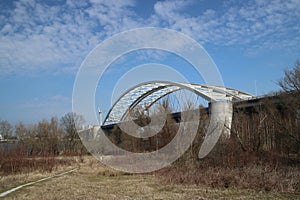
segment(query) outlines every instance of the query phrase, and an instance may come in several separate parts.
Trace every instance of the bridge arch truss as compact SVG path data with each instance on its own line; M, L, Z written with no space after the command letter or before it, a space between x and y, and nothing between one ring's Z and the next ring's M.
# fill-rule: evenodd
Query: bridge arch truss
M234 89L220 86L207 85L201 84L195 84L174 82L164 81L152 81L148 82L142 83L131 88L121 95L113 105L106 116L104 120L103 125L115 124L123 121L127 115L129 111L139 105L147 105L147 107L150 107L156 102L163 97L177 91L185 89L193 92L209 102L229 102L247 100L254 98L254 96L250 94Z

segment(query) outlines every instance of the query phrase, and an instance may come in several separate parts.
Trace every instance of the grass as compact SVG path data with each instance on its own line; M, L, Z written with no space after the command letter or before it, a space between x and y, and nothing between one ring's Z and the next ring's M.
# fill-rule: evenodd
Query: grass
M164 183L158 174L130 174L112 170L104 166L91 157L84 157L83 162L74 163L74 165L79 166L79 170L75 171L70 174L60 177L55 178L30 186L26 187L11 194L5 197L5 199L144 199L230 199L295 199L300 198L300 196L275 192L258 192L254 190L234 188L235 187L225 188L215 188L193 184L184 184ZM26 177L26 181L33 180L46 174L31 174ZM12 180L7 178L3 178L1 184Z
M162 183L169 184L175 183L176 184L207 186L213 188L229 188L252 189L257 191L274 192L299 193L299 179L300 177L299 168L293 167L284 167L277 169L273 169L268 166L262 165L249 165L241 167L233 167L229 168L223 167L215 167L207 166L206 168L202 167L192 167L188 168L187 166L173 166L165 168L155 173L157 176L161 176Z
M69 170L75 167L79 161L77 158L73 157L57 157L56 160L64 160L63 162L57 161L61 164L58 164L54 167L53 167L51 171L47 171L39 169L40 170L21 172L20 173L6 174L0 173L0 192L3 192L15 187L23 184L41 179L47 177L57 174L61 172Z

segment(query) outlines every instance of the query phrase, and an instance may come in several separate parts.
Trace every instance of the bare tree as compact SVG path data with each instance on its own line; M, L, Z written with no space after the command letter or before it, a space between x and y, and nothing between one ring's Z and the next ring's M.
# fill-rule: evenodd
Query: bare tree
M276 83L286 92L295 92L299 93L300 91L300 61L298 60L297 60L295 65L293 69L289 70L285 70L284 75L284 77Z
M68 149L72 151L76 151L75 147L79 138L79 136L77 130L84 122L84 120L83 116L77 114L72 112L65 114L60 120L60 123L65 135L66 143Z
M54 154L58 154L59 152L59 147L61 140L62 134L62 130L59 126L58 119L56 117L52 117L49 126L49 140L51 141L50 144L50 148Z
M19 123L15 125L15 132L19 140L23 141L26 137L27 135L28 130L27 129L25 125L23 124L25 123L20 122Z
M13 127L9 122L5 120L6 121L1 121L0 124L0 134L3 138L4 139L8 139L11 135L12 137Z
M59 152L59 146L61 134L62 131L58 125L58 120L54 117L52 117L50 122L46 121L48 120L43 120L39 122L37 126L35 128L36 132L35 139L36 146L39 152L53 155L57 155Z

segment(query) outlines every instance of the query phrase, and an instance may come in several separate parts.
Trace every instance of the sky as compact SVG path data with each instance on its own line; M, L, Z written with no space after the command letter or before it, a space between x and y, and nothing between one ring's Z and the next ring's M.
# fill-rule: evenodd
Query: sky
M169 0L91 0L87 1L65 0L0 0L0 120L7 120L14 125L21 121L25 123L35 123L43 119L49 119L53 116L60 117L67 113L72 111L72 96L74 81L82 63L87 56L97 45L116 34L136 28L157 27L175 30L187 35L203 46L220 71L225 86L233 88L256 95L264 95L281 89L275 84L283 75L284 69L291 69L300 57L300 0L292 0ZM188 63L163 52L154 52L145 50L129 54L113 63L111 68L106 72L113 77L118 77L132 66L149 62L174 65L177 70L186 71ZM107 90L113 88L110 81L104 79L99 85ZM102 110L109 110L109 103L104 103ZM102 102L100 93L96 98L96 102ZM194 83L202 83L201 79L192 79ZM141 74L141 79L148 74Z

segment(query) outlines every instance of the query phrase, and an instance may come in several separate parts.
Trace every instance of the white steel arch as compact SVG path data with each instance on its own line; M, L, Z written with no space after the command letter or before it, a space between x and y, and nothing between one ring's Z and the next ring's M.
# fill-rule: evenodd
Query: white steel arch
M206 100L210 102L231 102L235 101L248 100L254 98L254 96L250 94L237 90L220 86L217 86L198 84L183 83L164 81L151 81L149 82L141 83L131 88L121 95L111 108L105 118L103 125L115 124L123 121L129 110L134 108L138 105L146 105L150 106L161 98L176 91L183 89L189 90L193 92Z

